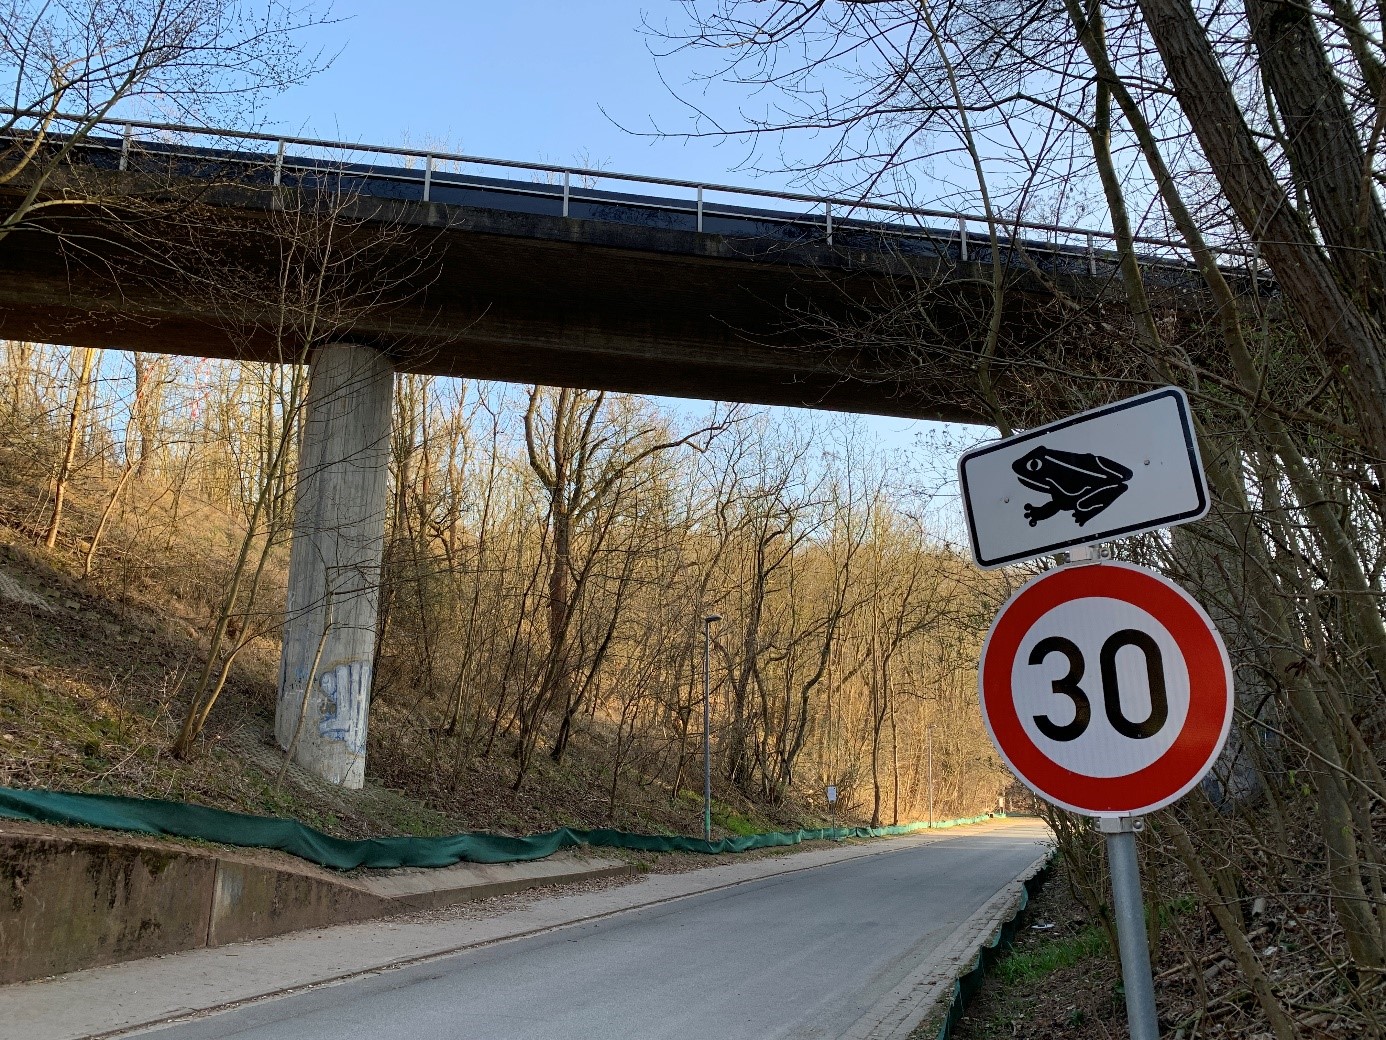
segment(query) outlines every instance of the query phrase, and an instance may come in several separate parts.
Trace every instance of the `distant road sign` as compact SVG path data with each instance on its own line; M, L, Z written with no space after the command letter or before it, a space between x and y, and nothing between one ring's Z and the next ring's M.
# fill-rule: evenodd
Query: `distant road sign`
M983 568L992 568L1072 547L1123 537L1195 520L1208 513L1209 499L1186 395L1170 386L966 451L959 461L959 474L974 560Z
M1036 793L1057 805L1092 816L1126 816L1149 812L1175 801L1202 779L1224 746L1232 715L1232 676L1228 656L1218 632L1202 608L1178 586L1155 572L1119 562L1063 566L1029 581L1002 609L987 636L979 671L982 709L987 730L1011 770Z

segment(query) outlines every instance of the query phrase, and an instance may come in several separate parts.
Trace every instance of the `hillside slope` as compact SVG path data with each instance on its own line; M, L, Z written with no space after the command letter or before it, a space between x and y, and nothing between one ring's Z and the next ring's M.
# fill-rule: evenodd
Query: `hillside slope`
M236 532L226 514L184 495L175 518L167 497L137 484L126 489L121 518L103 545L100 564L86 581L78 577L88 542L64 538L52 552L35 543L46 495L39 472L15 451L0 453L0 785L171 798L253 813L291 816L339 836L446 833L472 829L527 833L565 825L695 833L701 830L701 797L642 782L620 782L614 812L609 811L610 775L591 729L579 733L561 767L539 755L521 791L514 791L512 766L500 742L493 756L443 762L425 734L409 732L410 712L389 697L373 705L368 779L361 792L342 791L285 762L272 737L276 644L266 638L239 656L194 757L180 762L169 751L183 713L187 684L205 662L208 611ZM720 834L826 822L791 805L772 810L738 798L727 804L718 799L716 829ZM67 530L94 530L112 483L93 477L69 500Z

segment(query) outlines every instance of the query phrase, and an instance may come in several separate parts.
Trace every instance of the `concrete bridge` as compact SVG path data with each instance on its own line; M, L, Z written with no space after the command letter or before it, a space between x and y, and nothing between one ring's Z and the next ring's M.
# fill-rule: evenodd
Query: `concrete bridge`
M295 759L336 784L362 785L384 524L393 373L403 371L970 422L986 418L966 374L955 381L912 377L888 351L834 333L900 296L901 283L928 294L928 324L940 341L972 342L998 269L1006 280L1004 352L1041 350L1067 318L1042 305L1059 291L1097 306L1119 306L1117 257L1105 232L1040 225L995 226L978 216L453 155L152 124L121 124L114 135L77 141L42 193L45 201L74 200L47 210L0 241L0 336L43 342L282 362L311 358L311 374L300 460L276 733ZM270 312L186 290L176 237L198 237L201 258L273 277L286 212L308 198L335 207L349 233L380 250L373 264L407 273L389 297L352 315L349 325L287 351ZM1182 293L1198 294L1202 283L1175 243L1142 240L1149 278ZM181 199L195 199L187 213L227 216L180 229ZM0 203L13 205L27 188L23 177L0 187Z

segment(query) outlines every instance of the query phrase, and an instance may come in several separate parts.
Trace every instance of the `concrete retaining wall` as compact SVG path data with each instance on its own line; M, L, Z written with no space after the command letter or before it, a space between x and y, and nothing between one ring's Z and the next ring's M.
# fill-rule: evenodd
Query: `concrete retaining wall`
M633 868L621 861L560 854L541 861L485 865L461 863L445 868L384 870L346 876L273 851L245 852L205 849L119 833L64 828L0 819L0 985L133 959L272 936L298 930L323 927L575 881L631 875Z
M116 962L376 917L402 909L395 901L329 875L281 868L206 852L129 839L112 842L9 832L0 833L0 985Z

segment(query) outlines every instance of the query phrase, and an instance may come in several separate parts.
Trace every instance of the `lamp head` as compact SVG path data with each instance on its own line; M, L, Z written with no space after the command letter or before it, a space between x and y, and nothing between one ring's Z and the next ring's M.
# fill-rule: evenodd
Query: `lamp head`
M709 614L704 617L704 623L709 625L713 623L720 622L722 619L722 615L713 613L714 614Z

